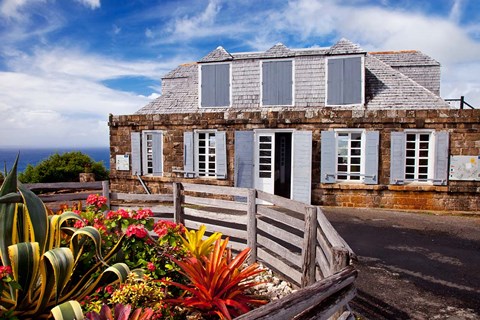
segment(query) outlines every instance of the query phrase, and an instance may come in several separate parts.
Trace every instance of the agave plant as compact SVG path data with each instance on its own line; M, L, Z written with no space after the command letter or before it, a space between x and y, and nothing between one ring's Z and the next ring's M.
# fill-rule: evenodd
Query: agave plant
M48 317L51 309L55 306L71 299L76 299L80 300L94 290L100 283L122 281L127 277L129 270L125 264L119 264L106 268L106 264L120 247L121 241L103 258L101 254L101 240L100 233L95 228L89 227L78 229L67 227L67 221L81 219L75 214L70 212L52 216L48 216L48 210L42 201L32 192L17 182L17 159L12 169L6 177L0 189L0 257L2 265L11 267L14 279L20 285L21 289L11 287L9 292L5 291L1 301L0 310L23 319L38 319ZM80 275L75 276L75 269L87 243L93 243L96 251L97 263L88 271ZM66 240L69 247L62 247L61 242ZM94 279L93 274L101 274Z
M182 240L184 246L194 257L199 258L203 256L206 256L212 251L214 242L222 236L222 234L218 232L211 234L207 239L203 239L206 229L205 225L201 225L198 231L192 230L186 230L185 237L180 236Z
M183 290L189 295L175 299L167 300L173 303L181 305L185 307L193 308L207 314L216 314L222 319L230 319L251 310L251 307L265 304L269 301L245 294L246 290L260 283L248 279L264 271L262 270L256 262L252 265L242 268L251 248L246 248L233 259L231 251L227 246L229 238L226 238L223 242L220 238L216 240L212 252L206 257L197 258L193 256L182 261L174 260L182 270L180 272L186 276L190 282L190 285L185 285L173 282L166 282Z

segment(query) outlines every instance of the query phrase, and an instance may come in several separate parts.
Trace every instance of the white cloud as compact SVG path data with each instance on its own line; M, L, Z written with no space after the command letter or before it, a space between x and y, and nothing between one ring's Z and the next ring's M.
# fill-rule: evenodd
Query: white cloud
M154 34L150 28L146 28L145 31L145 36L148 38L154 38Z
M100 5L100 0L75 0L78 2L88 7L93 10L99 8L100 8L101 4Z
M4 18L8 18L12 19L19 20L23 18L23 16L20 11L22 7L26 4L27 0L4 0L4 1L0 3L0 13Z
M112 28L113 30L113 32L116 36L117 35L121 32L121 28L115 24L113 24Z
M125 76L144 76L158 79L178 64L176 59L161 63L147 62L129 62L96 55L90 55L77 49L70 50L59 47L46 49L36 49L32 55L17 51L9 51L9 72L0 72L0 94L2 98L0 109L4 116L0 118L0 137L10 137L8 141L2 141L2 145L47 146L108 146L108 114L132 114L154 98L158 97L158 93L152 93L148 97L111 89L103 85L100 81Z

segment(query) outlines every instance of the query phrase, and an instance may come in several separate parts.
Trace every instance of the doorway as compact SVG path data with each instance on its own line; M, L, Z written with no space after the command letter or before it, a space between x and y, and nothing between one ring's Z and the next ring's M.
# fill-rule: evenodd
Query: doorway
M255 187L260 190L287 198L291 198L292 164L292 132L257 132L256 139L256 154Z

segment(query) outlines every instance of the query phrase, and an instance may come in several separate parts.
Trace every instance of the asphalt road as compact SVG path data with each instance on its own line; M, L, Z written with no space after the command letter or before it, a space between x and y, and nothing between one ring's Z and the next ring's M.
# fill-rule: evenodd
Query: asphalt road
M480 213L475 216L453 216L366 209L326 208L322 208L329 220L358 256L358 260L355 264L359 271L357 282L358 293L351 306L362 319L480 319Z

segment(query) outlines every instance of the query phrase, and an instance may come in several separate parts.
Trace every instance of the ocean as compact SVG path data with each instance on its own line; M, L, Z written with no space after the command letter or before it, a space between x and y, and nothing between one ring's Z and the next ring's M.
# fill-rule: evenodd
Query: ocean
M17 172L23 172L29 164L34 166L46 159L51 155L57 153L62 154L67 152L78 151L88 155L96 162L101 161L109 171L110 167L109 152L109 147L83 148L8 148L0 147L0 172L4 173L5 163L8 171L11 169L13 165L18 153L20 153Z

